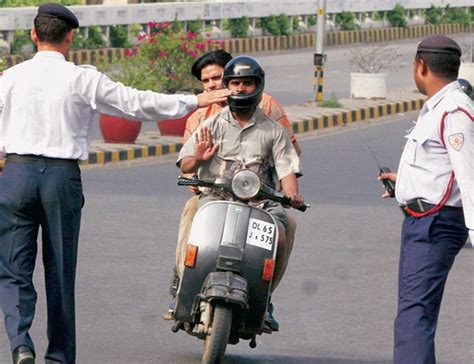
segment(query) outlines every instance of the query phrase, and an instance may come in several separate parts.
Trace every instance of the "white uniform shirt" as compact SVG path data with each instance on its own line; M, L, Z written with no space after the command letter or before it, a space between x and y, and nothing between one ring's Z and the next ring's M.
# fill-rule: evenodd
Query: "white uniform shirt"
M57 158L86 160L88 156L88 133L95 112L144 121L152 121L183 116L197 107L197 97L192 95L165 95L147 91L139 91L110 80L107 76L90 67L82 67L66 61L61 53L50 51L40 51L32 59L21 63L5 71L0 78L0 153L31 154Z
M396 197L399 203L404 204L419 197L426 202L437 205L446 191L452 170L455 174L455 180L450 198L446 202L447 206L463 206L466 224L473 238L474 220L474 140L473 103L460 87L459 83L455 81L447 85L427 101L421 110L415 126L406 137L407 141L402 154L398 171L396 186ZM441 143L440 126L442 115L447 112L443 133L446 147ZM469 115L457 109L463 108Z

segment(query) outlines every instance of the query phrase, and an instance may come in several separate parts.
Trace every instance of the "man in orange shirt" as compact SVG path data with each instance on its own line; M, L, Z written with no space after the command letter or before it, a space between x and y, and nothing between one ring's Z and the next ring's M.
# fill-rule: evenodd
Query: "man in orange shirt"
M202 84L204 93L222 88L222 76L225 66L232 58L231 54L221 49L219 49L205 54L196 60L192 67L191 72ZM179 283L179 279L184 269L184 260L186 252L186 247L191 225L198 208L199 198L199 190L195 187L190 187L190 189L195 195L187 201L184 208L181 216L176 253L176 273L173 279L170 293L174 296ZM259 106L265 114L269 116L281 125L287 132L298 156L301 154L301 149L293 133L291 125L286 114L280 104L271 96L264 93ZM216 103L207 107L196 110L187 120L183 140L183 145L187 141L192 134L197 130L203 121L223 110L227 103ZM275 276L272 285L272 292L280 282L287 265L294 241L294 236L296 229L296 223L294 219L289 216L289 220L288 227L286 231L286 238L288 249L285 255L285 266L280 275ZM271 318L271 322L273 331L278 331L278 323ZM170 320L174 308L170 307L170 312L162 317Z

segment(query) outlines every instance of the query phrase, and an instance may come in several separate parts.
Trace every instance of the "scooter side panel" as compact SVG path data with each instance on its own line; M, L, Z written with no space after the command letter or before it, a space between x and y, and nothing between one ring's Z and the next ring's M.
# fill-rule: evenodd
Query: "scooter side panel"
M200 292L203 283L206 278L208 273L215 270L222 235L225 224L225 220L227 208L227 203L211 202L199 209L194 218L189 238L188 244L196 245L198 249L196 263L194 268L185 267L177 295L177 304L175 314L175 319L182 321L189 322L193 320L192 311L196 297Z
M242 237L247 241L243 258L241 270L241 275L248 280L249 294L249 310L242 311L242 321L244 325L242 329L247 332L255 332L260 330L263 325L263 320L267 309L268 299L270 295L270 282L262 280L263 270L265 259L275 259L277 250L278 232L276 223L272 216L266 212L260 209L252 208L250 215L252 223L247 226L251 229L246 229L246 236ZM246 238L250 235L250 230L254 231L262 231L264 227L268 227L274 225L273 234L273 238L271 244L263 244L263 247L251 244L251 240ZM259 225L257 230L255 224Z

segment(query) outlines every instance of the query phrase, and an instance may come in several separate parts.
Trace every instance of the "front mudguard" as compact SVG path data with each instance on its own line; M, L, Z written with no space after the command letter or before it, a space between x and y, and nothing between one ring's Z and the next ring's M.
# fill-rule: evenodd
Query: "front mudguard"
M249 299L248 283L246 279L241 276L228 271L226 272L219 271L217 272L210 272L202 286L201 292L198 297L202 301L210 302L215 300L219 300L239 305L242 309L248 309L248 297Z

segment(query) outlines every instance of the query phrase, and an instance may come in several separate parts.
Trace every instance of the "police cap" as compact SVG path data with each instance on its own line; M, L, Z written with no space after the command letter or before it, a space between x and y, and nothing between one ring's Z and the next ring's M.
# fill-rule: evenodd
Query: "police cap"
M39 6L37 16L42 16L60 19L68 24L71 28L75 29L79 27L79 22L76 16L69 9L64 6L60 4L54 3L46 3Z
M417 53L436 53L457 55L460 57L462 53L460 46L452 39L444 35L439 34L426 37L418 44Z

